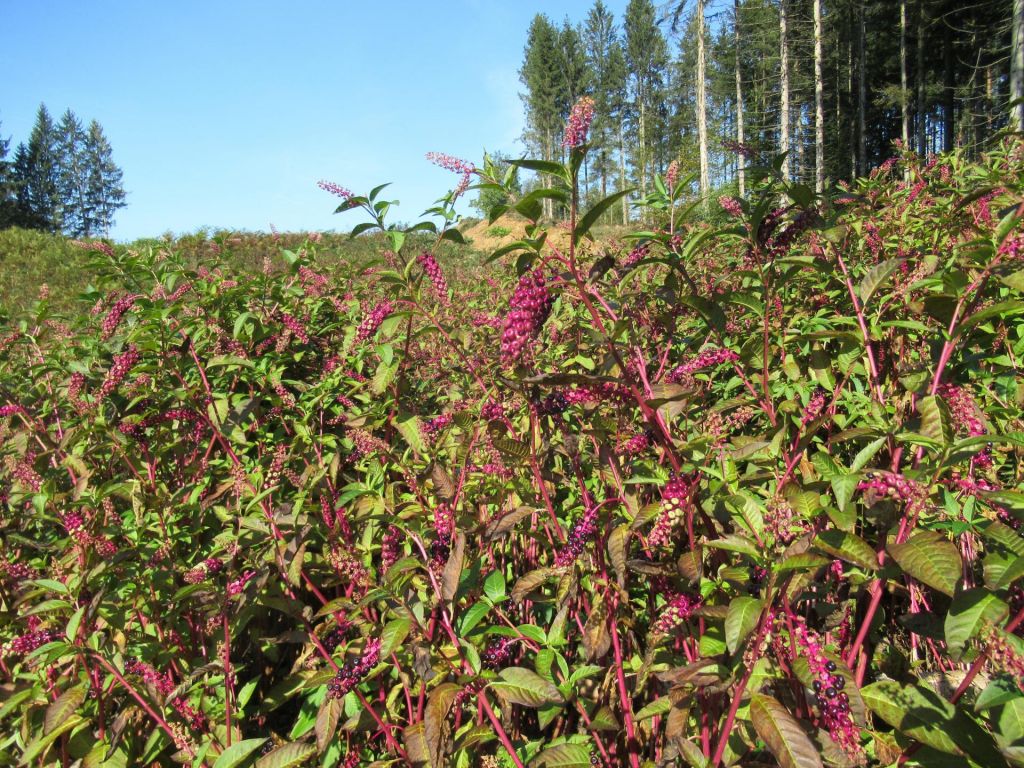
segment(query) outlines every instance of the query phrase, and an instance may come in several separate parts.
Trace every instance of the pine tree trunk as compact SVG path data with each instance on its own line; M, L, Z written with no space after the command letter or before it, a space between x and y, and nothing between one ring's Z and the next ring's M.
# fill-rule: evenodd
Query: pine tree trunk
M625 158L623 124L620 119L618 135L619 143L620 187L620 191L625 190L627 186ZM622 208L623 226L628 225L629 221L628 210L628 196L623 196L622 201Z
M706 102L705 43L704 8L705 0L697 0L696 7L697 42L696 100L699 153L699 177L700 194L703 200L702 206L706 209L708 204L707 197L709 190L709 179L707 133Z
M815 76L815 191L820 194L824 191L825 181L824 132L823 75L822 34L822 0L814 0L814 54Z
M780 153L785 155L781 170L784 179L789 180L790 176L790 115L789 66L787 25L787 8L788 0L781 0L779 13L780 23L780 92L781 96L780 111Z
M923 157L926 153L926 127L924 49L925 41L924 10L924 0L918 0L916 66L917 103L916 108L916 152Z
M901 105L901 137L904 149L910 148L910 127L907 58L907 0L900 0L900 65L901 87L900 95Z
M850 116L848 120L849 136L848 141L850 168L850 177L854 179L857 175L856 127L857 123L852 117L854 101L854 59L853 50L854 28L853 12L851 11L849 22L849 36L847 50L847 93L848 97L847 104L849 108Z
M1011 115L1010 126L1017 131L1024 131L1024 0L1014 0L1011 38L1011 63L1010 86Z
M943 152L949 152L954 148L955 125L955 60L953 47L954 43L952 32L948 24L943 24L943 31L944 72L943 83Z
M866 134L866 105L867 99L865 49L865 10L862 4L859 9L858 38L858 143L857 162L857 171L858 175L866 173L867 169Z
M738 144L744 145L744 112L743 91L741 71L740 40L740 0L734 0L734 15L735 74L736 92L736 135ZM737 155L738 190L740 197L745 197L745 180L744 159L742 155Z

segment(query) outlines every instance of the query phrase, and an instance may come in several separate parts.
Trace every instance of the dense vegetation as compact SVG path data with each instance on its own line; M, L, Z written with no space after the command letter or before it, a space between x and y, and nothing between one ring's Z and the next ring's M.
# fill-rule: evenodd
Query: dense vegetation
M550 184L514 201L514 212L530 221L525 237L481 262L444 257L456 198L471 182L496 190L502 181L453 158L436 158L463 178L422 225L389 229L381 187L362 197L330 184L345 210L367 216L355 231L380 250L373 258L323 254L317 237L281 249L274 263L244 268L227 241L187 258L166 244L126 249L91 243L89 309L61 318L43 298L27 319L0 332L0 763L32 765L359 766L811 765L1020 765L1024 760L1024 643L1022 639L1024 393L1018 370L1024 351L1024 145L1013 139L974 164L955 153L923 161L907 152L829 200L781 177L778 162L748 166L749 197L719 200L718 223L695 223L677 165L655 179L643 205L652 227L614 242L589 240L591 225L620 198L578 206L589 111L583 101L566 131L568 162L517 161ZM546 228L539 220L548 197L568 209L568 227Z

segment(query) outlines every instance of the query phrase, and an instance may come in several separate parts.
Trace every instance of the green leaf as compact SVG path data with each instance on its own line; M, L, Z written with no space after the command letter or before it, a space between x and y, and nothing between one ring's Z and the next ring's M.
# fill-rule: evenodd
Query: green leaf
M404 438L409 446L418 454L427 454L427 447L421 432L418 418L414 415L404 414L395 418L393 423L395 427Z
M634 715L636 721L639 722L660 715L667 713L673 706L670 696L663 696L656 699L645 706Z
M317 747L313 744L298 742L292 742L278 747L257 761L254 768L296 768L317 754Z
M967 641L973 637L987 624L997 624L1010 612L1007 604L985 588L976 588L957 593L954 598L945 620L945 638L950 652L955 659L959 658Z
M778 701L771 697L754 693L751 698L750 709L751 720L755 730L779 762L781 768L823 768L823 763L816 747L791 713Z
M556 686L530 670L520 667L504 668L499 674L503 682L494 682L489 686L505 700L511 703L536 708L549 703L562 703L565 699Z
M741 596L733 599L729 605L725 621L725 636L727 647L730 653L735 654L743 642L756 626L763 607L763 601L747 596Z
M247 757L262 746L269 739L265 738L254 738L236 742L222 752L215 763L213 768L235 768L244 762Z
M392 620L384 627L380 634L381 642L380 653L381 657L385 658L399 648L409 633L411 628L411 619L408 617L400 617Z
M814 546L832 556L866 569L873 571L878 569L878 560L876 551L865 541L855 534L837 530L829 529L819 533L814 540Z
M85 699L85 688L81 686L76 686L64 692L48 706L44 720L44 733L48 734L52 732L75 714Z
M858 295L861 301L862 306L866 306L869 300L874 293L884 282L899 266L904 259L898 258L893 258L878 264L871 268L863 278L858 289Z
M499 602L505 598L506 586L504 575L500 570L495 570L486 577L484 585L484 594L493 602Z
M464 636L470 633L487 615L491 609L491 605L485 601L481 600L472 605L469 609L462 614L459 630L460 636Z
M950 596L953 595L962 573L962 559L956 546L938 532L921 530L914 533L907 542L900 544L889 544L887 550L894 560L905 572L921 582Z
M947 447L952 441L953 433L951 421L946 403L936 396L928 396L920 399L918 403L918 409L921 416L920 433L932 440Z
M885 680L861 688L861 695L869 709L890 725L909 737L942 752L957 755L967 755L984 765L1000 765L1001 759L990 738L979 725L933 690L922 685L902 686L895 681Z
M541 752L530 764L531 768L535 765L539 768L588 768L592 765L590 748L582 744L566 743L549 747Z
M581 238L585 236L602 215L613 205L624 197L632 193L635 190L629 188L614 193L597 202L578 220L576 228L572 234L572 243L578 243Z

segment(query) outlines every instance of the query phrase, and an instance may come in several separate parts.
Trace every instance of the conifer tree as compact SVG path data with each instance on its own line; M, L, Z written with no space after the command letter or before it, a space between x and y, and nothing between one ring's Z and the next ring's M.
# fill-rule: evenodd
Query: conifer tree
M19 145L15 157L15 175L19 185L17 198L20 218L24 225L52 232L60 232L62 227L62 206L59 177L59 151L57 130L45 105L41 104L38 110L36 120L27 144Z
M83 209L87 216L85 221L83 235L107 234L114 223L114 216L117 210L125 206L126 194L122 184L123 174L120 168L113 162L112 149L99 123L93 119L87 129L84 147L85 163L88 172Z
M8 158L10 146L10 138L5 139L0 135L0 230L18 224L16 186L12 162Z
M57 143L58 163L57 177L61 206L61 221L63 232L76 238L89 234L89 213L86 205L87 159L85 155L86 135L81 122L69 108L63 115L57 129L58 139Z

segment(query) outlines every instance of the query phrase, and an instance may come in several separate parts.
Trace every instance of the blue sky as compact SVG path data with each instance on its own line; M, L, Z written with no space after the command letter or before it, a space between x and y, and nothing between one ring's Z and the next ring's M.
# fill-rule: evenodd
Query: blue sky
M583 21L592 0L459 0L443 3L398 0L388 3L335 0L249 1L233 0L0 0L6 34L0 47L0 68L7 73L0 88L0 136L12 138L12 147L28 137L40 101L57 117L69 107L84 121L98 119L111 142L115 161L123 170L129 205L119 213L112 236L121 239L194 231L201 227L289 231L346 229L357 223L356 214L331 215L337 200L315 186L324 177L360 194L378 183L393 182L391 197L401 200L396 220L415 222L422 210L455 184L456 177L423 159L432 149L479 162L484 149L519 153L523 122L518 75L528 24L538 10L560 24L564 16ZM620 22L627 0L605 0Z

